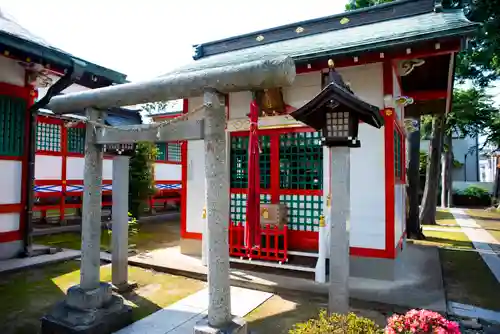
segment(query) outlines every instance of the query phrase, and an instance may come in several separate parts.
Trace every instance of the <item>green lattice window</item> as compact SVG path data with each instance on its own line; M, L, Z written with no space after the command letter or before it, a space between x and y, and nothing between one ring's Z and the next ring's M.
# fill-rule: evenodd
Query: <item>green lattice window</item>
M260 136L260 147L261 151L259 155L260 171L260 187L263 189L269 189L271 182L271 151L270 136Z
M230 211L230 216L232 223L245 223L246 219L246 194L237 193L237 194L233 193L231 194ZM271 203L271 195L267 194L260 194L260 199L262 204L267 204Z
M59 124L55 124L40 122L38 122L36 131L37 135L37 150L55 152L61 152L61 127Z
M288 227L293 230L310 231L318 231L319 218L322 213L323 201L323 197L320 195L280 195L280 202L288 207Z
M165 161L167 156L167 154L166 143L157 143L156 145L157 151L157 155L156 160L159 161Z
M231 138L231 188L248 188L248 179L247 175L248 171L248 137L235 136ZM271 182L271 151L270 136L259 136L260 147L261 151L259 155L260 175L260 185L261 189L269 189Z
M321 190L323 182L323 148L321 144L321 132L305 132L301 133L290 133L280 135L280 189L301 190Z
M23 155L25 134L26 114L26 101L22 99L5 96L0 96L0 155L5 156L19 157Z
M157 143L156 145L158 152L158 154L156 160L159 161L164 161L181 162L181 143L175 142L171 143Z
M236 137L231 137L231 147L230 170L230 188L247 188L248 186L247 174L248 166L248 137L234 136Z
M80 154L84 154L85 146L85 128L79 127L69 127L67 130L67 142L68 152L71 153Z
M402 141L401 136L397 130L394 130L394 158L395 178L397 179L401 179L402 177Z
M179 143L168 143L167 146L167 159L168 161L181 162L181 144Z

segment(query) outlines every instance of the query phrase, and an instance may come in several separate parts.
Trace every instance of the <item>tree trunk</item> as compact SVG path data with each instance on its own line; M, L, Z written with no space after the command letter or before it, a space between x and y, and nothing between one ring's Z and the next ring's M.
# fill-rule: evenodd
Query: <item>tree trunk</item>
M433 117L431 138L429 148L428 161L426 173L426 182L423 195L420 213L420 220L421 224L428 225L435 224L435 220L437 201L437 195L439 184L440 160L442 149L444 130L444 115L437 115Z
M451 179L452 157L452 139L451 135L444 135L443 142L442 158L441 179L441 208L447 208L451 206L451 201L450 203L451 195Z
M497 156L495 159L495 167L494 165L495 173L493 189L493 199L496 200L497 209L500 209L500 199L499 201L500 193L500 171L499 166L500 162L500 158ZM500 148L497 148L498 151Z
M417 122L416 126L417 130L409 133L407 138L408 156L408 169L407 173L408 185L407 191L409 211L408 212L408 216L406 222L406 229L408 237L414 239L419 239L421 235L420 229L419 212L419 201L420 179L419 170L421 133L420 130L420 117L414 120Z
M447 198L447 203L449 208L453 206L453 185L452 172L454 167L453 160L454 162L453 145L453 140L451 135L447 138L448 142L449 152L450 152L448 156L448 167L449 165L448 171L446 175L447 181L447 185L448 185L446 194Z

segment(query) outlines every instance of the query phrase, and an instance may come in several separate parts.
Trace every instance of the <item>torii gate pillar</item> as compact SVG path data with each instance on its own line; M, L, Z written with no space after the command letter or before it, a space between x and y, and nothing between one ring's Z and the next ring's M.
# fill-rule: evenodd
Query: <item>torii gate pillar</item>
M232 317L230 292L228 231L229 219L229 185L226 158L225 108L224 97L214 91L206 91L204 95L205 115L205 160L207 219L206 217L208 244L208 272L209 300L208 317L198 322L194 329L194 334L223 333L247 333L246 322L242 319Z
M199 96L203 94L205 102L205 121L186 120L162 126L147 124L137 126L101 127L95 122L97 111L91 110L88 115L90 120L87 124L85 161L85 212L82 250L83 254L81 284L68 293L66 301L60 304L45 318L42 333L58 334L77 333L108 334L114 332L119 322L128 320L127 309L122 302L111 303L116 296L110 299L111 285L99 282L99 244L100 222L97 212L101 199L100 178L102 166L94 159L99 156L100 145L134 143L141 141L158 142L177 140L205 140L207 190L207 219L209 300L208 317L197 323L194 329L195 334L222 333L247 334L247 326L243 320L232 316L230 294L228 229L229 221L229 183L226 166L225 104L221 102L222 94L233 92L288 86L293 83L296 73L293 59L284 56L273 58L215 67L197 71L175 72L149 81L124 84L82 92L66 94L52 98L47 108L58 114L70 113L90 107L98 109ZM75 308L82 314L74 316Z

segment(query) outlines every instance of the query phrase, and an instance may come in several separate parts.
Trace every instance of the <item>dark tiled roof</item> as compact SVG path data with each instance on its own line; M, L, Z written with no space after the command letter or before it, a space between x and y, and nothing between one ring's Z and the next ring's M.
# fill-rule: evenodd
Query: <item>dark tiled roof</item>
M104 122L108 125L114 126L135 125L142 124L142 119L139 110L124 108L109 108ZM84 117L84 114L81 112L73 112L75 113L66 114L63 118L71 119L75 117ZM45 109L40 109L38 114L50 116L54 115L52 111Z
M76 57L52 45L41 37L35 35L23 27L5 12L0 9L0 44L27 54L31 54L50 63L64 67L72 66L74 61L85 64L87 73L103 77L114 83L125 83L126 75L115 71L86 61Z
M347 23L345 28L313 34L308 36L298 37L217 54L199 59L184 66L170 73L186 72L242 63L267 57L271 58L284 55L292 57L298 62L312 60L319 58L370 51L393 46L402 46L430 40L437 38L460 37L475 30L478 25L468 20L461 9L437 11L433 8L426 13L419 13L395 19L390 19L386 17L383 21L349 27ZM420 2L427 4L428 0L408 0L396 2L394 6L400 6ZM220 48L224 48L223 43L230 43L222 41ZM386 10L390 6L379 6ZM242 37L247 39L247 34ZM258 36L259 32L253 34Z

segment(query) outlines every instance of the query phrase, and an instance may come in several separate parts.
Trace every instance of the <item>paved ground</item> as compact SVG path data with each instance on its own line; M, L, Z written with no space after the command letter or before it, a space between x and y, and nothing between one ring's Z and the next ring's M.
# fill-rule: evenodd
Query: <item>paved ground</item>
M352 298L402 306L427 308L438 311L446 311L445 295L442 280L438 250L434 248L428 248L415 245L407 245L403 253L401 274L396 281L386 281L351 277L349 282ZM232 285L237 286L276 293L287 291L299 291L321 295L327 294L328 285L315 282L309 279L294 277L292 272L288 272L284 275L274 274L236 269L232 268L230 273ZM206 280L207 270L201 263L201 259L181 254L179 247L169 247L129 257L129 264L189 277Z
M208 303L208 288L206 288L146 317L119 331L115 334L140 334L144 333L153 334L191 334L196 323L207 315ZM235 287L231 287L231 309L233 315L242 318L267 300L272 297L271 293L257 291Z
M491 245L498 245L499 242L489 233L466 214L464 210L454 208L449 211L454 215L455 219L469 239L472 241L475 249L481 250L480 254L485 263L486 263L497 280L500 284L500 259L494 251Z

